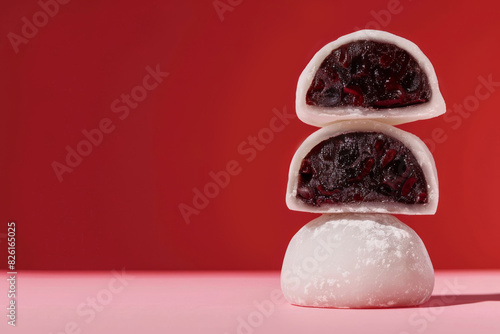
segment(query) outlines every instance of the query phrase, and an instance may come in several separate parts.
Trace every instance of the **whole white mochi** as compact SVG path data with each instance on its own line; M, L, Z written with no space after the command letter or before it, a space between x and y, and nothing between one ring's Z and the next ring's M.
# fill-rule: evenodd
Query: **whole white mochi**
M284 296L291 304L314 307L355 308L370 308L416 306L430 299L434 285L434 270L425 246L417 234L409 227L391 215L383 214L366 214L350 213L348 214L325 214L313 220L299 230L291 240L286 252L281 273L281 286Z

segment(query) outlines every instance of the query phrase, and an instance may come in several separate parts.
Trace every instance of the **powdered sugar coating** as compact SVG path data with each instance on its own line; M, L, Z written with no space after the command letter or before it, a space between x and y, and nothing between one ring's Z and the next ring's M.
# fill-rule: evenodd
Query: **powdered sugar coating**
M375 214L336 214L323 215L304 226L291 240L285 255L281 275L281 286L285 297L290 303L303 306L349 308L361 308L411 306L421 304L430 298L434 284L434 273L431 261L423 243L416 233L410 228L391 215Z

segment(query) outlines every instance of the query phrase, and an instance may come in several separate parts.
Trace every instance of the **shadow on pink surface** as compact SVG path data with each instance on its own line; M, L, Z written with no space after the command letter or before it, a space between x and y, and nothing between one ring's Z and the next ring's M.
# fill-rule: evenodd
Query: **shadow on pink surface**
M434 295L425 303L419 306L421 308L439 307L448 306L452 306L470 304L483 302L494 301L500 301L500 293L496 293L494 294L478 294L456 295Z

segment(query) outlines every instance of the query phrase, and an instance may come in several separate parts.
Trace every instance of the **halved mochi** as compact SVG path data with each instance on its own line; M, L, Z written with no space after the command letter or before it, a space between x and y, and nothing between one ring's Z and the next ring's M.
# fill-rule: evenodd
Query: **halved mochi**
M434 159L426 146L419 138L412 134L384 123L368 120L358 120L333 123L313 133L303 142L294 155L290 167L286 198L287 205L291 210L323 213L346 212L369 212L403 214L434 214L437 208L438 198L438 180Z
M350 214L323 215L313 220L300 229L291 240L286 251L281 272L281 287L286 300L295 305L318 307L355 308L395 307L419 305L429 299L433 290L434 282L434 270L425 246L417 234L409 227L391 215L375 214Z
M408 40L386 32L373 30L362 30L341 37L325 46L317 52L299 77L296 95L296 109L299 119L308 124L320 127L338 120L357 119L373 119L392 124L398 124L435 117L443 114L446 110L445 103L439 89L437 77L430 61L415 44Z

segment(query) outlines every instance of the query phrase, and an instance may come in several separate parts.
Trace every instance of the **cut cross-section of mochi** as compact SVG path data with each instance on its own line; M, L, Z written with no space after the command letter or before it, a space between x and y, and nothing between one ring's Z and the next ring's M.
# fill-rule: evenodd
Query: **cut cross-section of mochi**
M434 271L427 250L418 235L409 227L391 215L377 214L331 214L318 217L307 224L298 231L289 243L284 259L281 274L281 288L286 299L291 303L297 305L315 307L356 308L401 307L418 305L428 300L433 290L434 282Z
M291 162L286 198L287 205L292 210L323 213L348 212L369 212L403 214L434 214L437 208L438 198L438 181L436 168L432 155L424 143L414 135L384 123L367 120L337 122L325 127L310 135L297 150Z
M391 124L398 124L435 117L443 114L446 110L445 103L439 89L437 78L433 66L417 45L408 40L386 32L373 30L362 30L342 37L328 44L318 51L301 74L298 83L296 97L296 109L299 119L310 125L321 126L340 120L355 119L372 119Z

